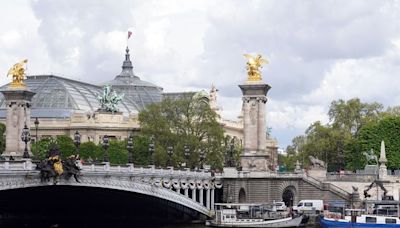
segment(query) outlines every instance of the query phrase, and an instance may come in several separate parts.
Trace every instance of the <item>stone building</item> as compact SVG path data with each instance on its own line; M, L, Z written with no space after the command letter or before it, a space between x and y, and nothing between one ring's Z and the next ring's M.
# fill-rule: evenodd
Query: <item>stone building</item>
M59 135L69 135L73 138L74 133L78 130L82 137L81 142L91 141L95 143L99 143L104 135L120 140L127 138L131 132L140 131L140 126L138 120L138 113L147 105L155 102L159 102L165 98L176 98L185 93L196 94L202 96L209 101L211 107L218 113L221 109L217 104L217 90L213 85L209 93L204 91L196 92L164 93L162 87L140 79L134 72L128 47L125 51L125 58L122 65L122 71L113 80L104 82L97 85L87 83L55 75L33 75L27 76L25 83L28 89L37 94L33 97L31 104L31 132L32 140L44 137L53 137ZM118 104L118 113L111 114L98 111L100 104L97 97L102 94L104 85L111 85L112 89L119 93L123 93L124 97L121 103ZM243 119L239 117L236 121L218 118L227 135L229 135L240 143L243 141ZM6 114L6 106L3 95L0 94L0 121L4 123ZM268 143L268 149L273 154L277 154L277 142L273 139L267 139ZM36 127L34 123L37 117L39 123ZM0 89L6 88L8 84L0 87Z

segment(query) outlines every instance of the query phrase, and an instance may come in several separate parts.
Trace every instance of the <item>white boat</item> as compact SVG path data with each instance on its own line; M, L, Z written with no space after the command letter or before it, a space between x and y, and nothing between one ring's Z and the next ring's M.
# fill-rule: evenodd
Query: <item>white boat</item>
M262 204L215 204L216 208L215 213L215 219L207 221L206 224L207 226L218 227L272 227L276 228L285 227L296 227L300 226L303 219L302 215L294 218L290 217L274 219L265 218L263 209Z

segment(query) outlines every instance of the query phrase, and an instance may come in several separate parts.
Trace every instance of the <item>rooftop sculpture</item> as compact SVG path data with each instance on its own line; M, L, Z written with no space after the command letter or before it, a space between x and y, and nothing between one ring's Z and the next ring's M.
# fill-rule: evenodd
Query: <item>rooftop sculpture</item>
M107 85L103 87L103 93L102 95L98 95L97 98L99 101L101 105L101 106L100 110L111 112L113 113L118 111L117 106L120 101L122 101L124 94L117 94L114 90L112 91L110 85Z
M14 66L10 68L7 74L7 76L10 75L12 76L12 80L11 87L15 87L13 88L20 87L25 87L25 85L23 82L25 74L25 71L24 64L26 64L28 60L26 59L20 62L13 65Z
M254 57L254 56L248 54L244 54L244 55L248 60L246 70L247 68L248 74L248 81L258 81L262 80L260 69L263 67L261 66L268 63L268 61L266 59L262 58L262 57L259 53L258 55Z

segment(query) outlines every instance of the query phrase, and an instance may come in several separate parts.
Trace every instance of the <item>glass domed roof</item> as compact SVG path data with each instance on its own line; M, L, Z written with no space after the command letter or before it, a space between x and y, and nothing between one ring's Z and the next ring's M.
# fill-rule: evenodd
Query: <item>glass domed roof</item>
M98 95L102 94L102 85L111 85L112 89L119 93L124 93L123 101L118 104L117 109L127 115L131 113L136 113L144 108L148 104L162 101L162 88L149 82L143 81L133 73L133 68L128 47L127 47L124 61L122 67L122 72L116 76L114 80L103 83L100 86L73 80L53 75L45 75L27 76L27 79L24 81L29 90L36 93L32 99L31 117L50 117L61 118L70 117L72 112L80 111L85 112L93 112L98 110L101 106L97 98ZM4 101L4 97L0 92L0 117L5 117L5 111L6 105ZM9 84L0 87L0 90L6 90Z
M32 117L69 117L73 111L93 112L98 110L101 106L97 98L98 94L102 94L102 87L53 75L38 75L36 76L27 76L27 79L24 81L29 90L36 93L32 99L32 107L31 111ZM129 99L125 99L120 103L118 105L118 110L122 112L126 115L133 112L134 113L138 112L140 106ZM6 109L3 95L0 92L0 109ZM0 90L6 90L9 84L0 87Z
M163 89L149 82L144 81L134 74L133 69L132 63L130 58L129 50L127 46L126 50L125 59L122 66L122 70L120 74L116 76L114 80L103 83L101 85L111 85L113 89L120 93L125 93L125 98L137 104L142 109L147 105L156 102L161 102L163 97L162 94Z

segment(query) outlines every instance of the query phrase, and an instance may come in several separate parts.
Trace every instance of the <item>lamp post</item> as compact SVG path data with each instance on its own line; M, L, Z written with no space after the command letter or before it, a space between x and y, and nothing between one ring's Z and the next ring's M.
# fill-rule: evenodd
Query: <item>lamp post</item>
M190 150L188 146L186 144L184 147L184 152L185 162L187 167L189 166L189 162Z
M200 167L198 168L202 169L203 168L203 164L205 159L205 151L202 147L199 152L199 156L200 162L199 161Z
M127 144L128 156L128 162L129 164L133 164L133 157L132 153L134 144L133 142L133 138L131 134L128 138Z
M37 117L36 116L34 123L36 132L35 139L35 146L37 144L38 138L38 127L40 122L39 121Z
M23 158L27 158L31 157L29 155L27 144L31 139L30 132L26 124L25 125L23 129L22 128L21 140L25 143L25 147L23 155Z
M233 138L230 142L229 158L229 162L228 166L231 167L235 166L234 165L233 163L234 163L233 155L234 145L234 141Z
M153 164L153 159L152 159L154 151L155 151L155 149L154 136L150 136L149 148L150 158L150 163Z
M167 149L167 153L169 157L168 165L170 166L174 165L172 163L173 147L172 146L168 146Z
M81 136L79 132L77 130L74 135L74 142L76 149L77 156L79 156L79 149L81 142Z
M109 146L109 139L108 135L104 135L103 137L103 141L104 155L103 161L105 162L109 162L108 148Z

